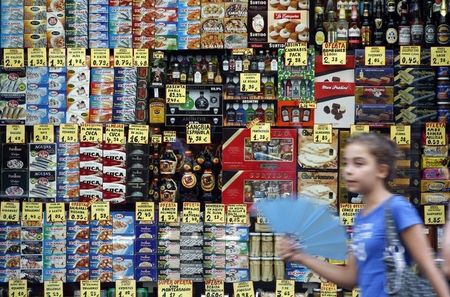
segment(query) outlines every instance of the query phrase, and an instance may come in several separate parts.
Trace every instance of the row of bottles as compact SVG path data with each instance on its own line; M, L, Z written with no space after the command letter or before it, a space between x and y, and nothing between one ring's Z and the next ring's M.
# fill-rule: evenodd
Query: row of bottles
M168 64L167 79L167 84L222 84L223 80L219 64L218 56L180 56L171 56Z
M272 51L272 53L268 50L265 51L265 56L263 50L260 50L258 55L254 54L255 55L231 55L229 59L226 53L222 64L222 68L223 72L231 72L229 73L238 72L274 72L278 70L278 64L277 55L276 51Z
M306 79L286 79L288 80L283 80L283 87L282 92L283 90L282 96L296 100L300 100L301 98L310 97L313 86L310 80Z
M243 126L257 118L261 122L273 124L275 123L275 112L274 103L261 103L256 104L248 103L227 103L226 105L225 122L227 126Z
M260 91L252 94L252 99L275 99L276 95L276 88L275 75L262 75L260 83ZM240 92L240 77L236 75L232 76L228 76L226 80L225 99L233 99L237 98L238 99L242 96L246 96L250 93Z

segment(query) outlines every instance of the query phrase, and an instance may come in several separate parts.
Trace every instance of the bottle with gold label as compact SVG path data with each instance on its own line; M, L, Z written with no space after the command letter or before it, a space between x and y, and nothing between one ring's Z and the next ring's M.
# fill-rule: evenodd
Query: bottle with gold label
M180 197L182 201L198 201L198 197L197 178L195 174L192 170L193 170L193 160L192 151L185 151L184 158L183 173L181 178Z
M318 13L316 24L315 40L315 44L316 50L321 51L323 43L325 42L325 36L323 24L323 13L319 14Z
M162 178L161 184L159 188L159 198L161 202L177 202L178 200L178 188L176 183L170 174L167 176Z
M175 153L173 152L172 145L168 143L160 159L160 174L165 175L171 175L175 174L176 169L177 165L177 159Z
M446 46L450 45L450 20L449 13L447 9L447 0L442 0L439 17L437 29L437 41L438 45L442 46Z
M152 124L163 124L165 121L165 100L159 97L159 90L158 88L154 88L154 98L150 99L149 106L149 122Z

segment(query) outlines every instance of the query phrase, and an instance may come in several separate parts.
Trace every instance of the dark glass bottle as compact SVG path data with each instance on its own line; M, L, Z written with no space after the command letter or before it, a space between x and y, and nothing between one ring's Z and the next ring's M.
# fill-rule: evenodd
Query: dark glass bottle
M359 22L357 6L353 4L351 14L351 20L349 28L349 48L351 49L355 49L360 47L361 45L361 32Z
M199 194L198 187L197 178L193 170L193 164L194 164L192 152L190 151L185 151L184 156L184 164L182 170L183 173L181 177L180 195L181 201L198 201L198 192Z
M172 145L168 143L161 157L159 162L160 174L165 175L171 175L175 174L175 172L177 165L177 159L175 153L173 152Z
M408 20L408 4L406 0L402 0L401 7L401 18L399 26L399 33L398 31L399 39L399 44L400 46L404 45L410 45L411 43L411 26L409 21Z
M375 10L373 27L374 31L373 37L374 41L374 45L379 46L383 45L384 43L384 37L383 14L381 0L377 0L375 6Z
M449 13L447 9L447 2L446 0L442 0L439 17L437 29L437 41L438 45L442 46L446 46L450 45L450 24Z
M318 14L316 22L315 42L315 46L317 51L321 51L323 43L325 42L325 35L323 25L323 14Z
M387 47L391 48L395 47L398 43L398 33L396 21L396 5L395 0L388 0L387 4L387 8L388 18L386 26L385 41Z
M424 34L424 27L421 8L418 0L413 0L412 2L411 9L411 13L412 17L411 22L411 44L414 45L421 45L423 44Z
M432 0L428 0L426 4L426 12L425 33L425 39L424 37L425 45L426 47L430 47L436 44L436 25L434 21L433 12L433 7L434 1Z
M369 16L369 5L368 1L364 1L364 5L362 22L361 29L361 41L363 46L370 46L372 43L372 29L370 25Z

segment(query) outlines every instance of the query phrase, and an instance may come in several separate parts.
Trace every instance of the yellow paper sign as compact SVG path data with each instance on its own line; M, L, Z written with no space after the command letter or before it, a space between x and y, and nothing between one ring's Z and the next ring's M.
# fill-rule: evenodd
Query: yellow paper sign
M178 207L177 203L173 202L163 202L159 203L159 211L158 215L159 219L159 222L164 223L173 223L178 221Z
M369 133L370 130L369 125L351 125L350 135L355 135L361 133Z
M94 203L93 203L91 207L91 216L92 220L98 220L96 221L104 220L108 220L110 217L110 206L109 202L105 201L98 201Z
M28 295L28 293L27 280L10 280L8 284L8 296L11 297L27 297Z
M248 56L253 55L253 48L238 48L236 49L232 49L232 55L237 56L241 56L246 55Z
M320 290L321 288L320 295L322 297L336 297L337 295L337 288L336 284L328 282L322 282L321 285Z
M362 296L360 294L360 289L358 288L356 288L352 290L352 297L358 297Z
M450 47L446 46L448 47L431 47L431 66L450 66Z
M182 85L168 84L166 87L166 103L169 104L182 104L186 102L186 86Z
M3 52L3 63L5 68L25 67L24 66L24 50L22 49L4 49Z
M39 124L33 126L33 142L38 143L51 143L55 142L54 132L54 128L53 124Z
M254 294L253 282L252 281L248 281L246 282L241 282L233 283L233 287L234 295L236 297L252 297L256 296Z
M163 59L164 57L164 52L160 51L155 51L154 53L153 51L152 57L153 55L153 59Z
M128 136L128 143L148 144L149 136L149 126L147 125L141 125L131 124L129 125Z
M150 140L152 144L161 144L162 142L162 136L158 134L153 135L151 136L151 140ZM175 138L176 140L176 136L175 134Z
M64 143L74 143L78 142L78 125L74 124L61 124L59 127L59 142Z
M76 67L85 67L86 65L86 49L84 48L67 48L67 66Z
M400 46L400 65L420 65L421 61L421 47L419 46Z
M105 138L105 142L109 144L125 144L125 138L124 125L122 124L108 124L107 126L106 124Z
M385 66L386 60L386 52L385 47L381 46L371 46L369 47L365 47L365 65L368 66Z
M285 49L285 65L288 66L306 66L307 64L307 44L305 43L287 43Z
M435 122L429 122L427 123L426 124L426 145L441 146L447 145L446 144L446 128L445 123Z
M136 202L136 215L135 217L137 221L148 221L152 222L155 220L154 209L154 202Z
M65 49L59 48L49 48L48 57L48 65L51 67L65 67L66 63L66 54Z
M424 213L425 225L441 225L445 224L446 220L445 219L445 206L443 205L425 205L424 208Z
M260 77L260 73L240 73L240 92L260 92L260 91L261 85L260 87L261 82Z
M399 145L410 145L411 143L411 127L408 125L404 126L391 126L390 129L390 133L391 139Z
M88 207L86 203L78 202L70 202L69 207L69 218L67 218L71 221L89 221L89 216Z
M114 67L133 67L133 50L129 48L118 48L114 49Z
M1 221L12 222L19 222L20 220L20 203L18 202L12 202L2 201L0 205L0 219Z
M332 125L330 124L314 124L314 132L313 134L315 143L332 143L333 137Z
M119 297L135 297L136 295L136 281L134 280L125 279L123 280L117 280L116 283L116 296Z
M210 124L187 124L186 127L186 132L187 144L207 144L211 143L211 133Z
M43 208L42 203L38 202L23 202L22 207L22 220L25 221L37 221L41 222L43 218Z
M300 108L307 109L316 109L317 105L315 102L300 102L299 105Z
M157 296L160 297L168 297L172 296L177 297L191 297L193 296L192 285L192 281L188 280L159 280L158 283L157 288L158 292Z
M277 280L276 283L276 296L287 297L295 297L295 282L292 280Z
M100 297L100 281L96 280L82 280L80 286L81 296L84 297Z
M106 67L106 68L110 67L110 50L106 48L92 48L91 51L91 67L93 68Z
M83 142L90 142L101 143L103 140L103 127L102 125L94 124L84 124L86 125L81 125L80 130L80 141Z
M61 281L45 281L44 284L44 297L63 297L63 282Z
M46 48L29 48L27 49L28 59L28 66L35 67L46 67L47 65L47 52Z
M200 203L196 202L184 202L183 204L183 208L182 219L183 223L192 224L196 224L200 223Z
M342 42L335 42L333 43L323 43L322 48L322 64L325 65L345 65L346 63L346 43Z
M205 297L224 297L224 282L221 280L205 280Z
M172 143L176 142L176 131L163 131L163 141L166 143Z
M247 218L247 206L243 204L231 204L227 205L227 223L230 224L235 224L246 225L248 221Z
M148 49L134 49L134 66L137 67L148 67L149 56L149 52Z
M223 204L205 204L205 219L204 219L206 224L224 224L225 222L225 205Z
M355 217L364 206L363 204L341 203L339 209L339 216L343 225L346 226L352 226L354 222Z
M45 204L46 208L46 221L49 222L63 222L66 220L64 203L47 203Z
M251 142L270 142L271 138L271 128L270 123L258 123L254 125L253 125L250 130L250 138Z
M7 125L6 128L6 143L25 143L25 126L23 125Z

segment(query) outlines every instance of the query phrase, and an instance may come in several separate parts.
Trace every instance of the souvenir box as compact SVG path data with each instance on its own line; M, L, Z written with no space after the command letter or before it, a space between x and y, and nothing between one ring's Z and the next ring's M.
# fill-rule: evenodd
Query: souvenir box
M338 199L338 172L315 172L305 171L298 173L298 192L301 199L302 196L309 197L323 201L329 204L332 208L337 209Z
M318 55L320 56L316 56L315 67L315 82L335 82L350 83L354 83L355 77L354 71L355 63L355 57L351 55L347 55L346 65L322 65L322 56Z
M314 123L314 109L306 108L299 108L299 101L292 100L294 101L278 101L277 104L278 108L277 109L277 118L276 125L280 127L313 127Z
M301 168L306 169L321 169L319 170L327 169L325 170L331 169L338 170L338 130L333 128L333 135L331 144L323 143L315 143L313 137L313 129L299 129L298 146L298 163Z

